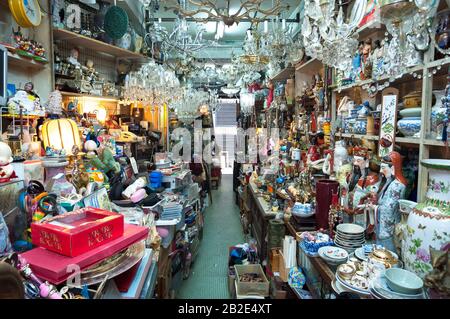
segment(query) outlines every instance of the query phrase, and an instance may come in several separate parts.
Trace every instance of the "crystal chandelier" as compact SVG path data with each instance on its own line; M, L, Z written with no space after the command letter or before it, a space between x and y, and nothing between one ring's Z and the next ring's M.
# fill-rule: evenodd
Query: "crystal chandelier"
M208 105L209 107L210 97L209 92L202 91L200 90L196 90L191 87L186 87L174 102L170 105L175 111L179 120L186 124L192 124L196 118L201 115L199 111L201 106Z
M252 115L253 113L253 109L255 105L255 94L253 93L245 92L241 92L240 95L240 109L242 114L247 117Z
M265 68L269 61L269 55L266 44L262 39L262 35L258 32L257 28L247 30L246 37L243 47L245 53L240 56L240 62L246 65L250 66L250 69L260 71Z
M165 32L161 32L163 48L163 51L170 55L193 55L203 49L216 46L218 42L203 39L203 35L206 30L204 27L196 27L188 24L186 19L179 17L176 21L175 27L171 33ZM194 32L194 36L191 35L192 31Z
M175 74L171 71L161 65L157 64L153 60L141 67L139 71L129 73L126 78L124 92L124 101L128 104L141 103L145 106L149 106L162 105L166 103L170 103L177 95L180 89L180 84Z
M281 0L274 0L271 8L266 9L260 8L264 1L265 0L257 0L235 1L240 7L236 10L232 10L235 13L231 13L231 7L233 1L228 0L226 9L222 6L218 0L165 0L165 10L173 10L183 17L187 17L199 22L204 23L212 21L222 22L227 26L231 26L245 20L253 24L263 21L268 17L277 15L284 10L289 9L289 5L283 5ZM188 9L187 4L197 8L195 9Z
M364 16L366 4L366 0L356 0L351 13L348 23L344 22L344 15L341 0L339 2L339 8L337 16L335 12L335 0L306 0L305 7L305 14L302 26L302 39L305 49L305 53L310 56L317 59L322 60L323 63L343 71L351 69L351 60L353 55L357 48L358 42L354 32Z

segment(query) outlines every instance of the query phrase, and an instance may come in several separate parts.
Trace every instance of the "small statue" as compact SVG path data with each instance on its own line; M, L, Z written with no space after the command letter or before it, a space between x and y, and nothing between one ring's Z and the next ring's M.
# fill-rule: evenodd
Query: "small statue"
M366 229L368 226L369 215L368 217L365 210L365 202L372 192L377 192L380 185L379 175L369 170L370 160L368 149L360 147L353 147L353 153L354 157L353 162L353 172L348 176L347 181L348 182L347 207L344 207L344 210L348 215L353 216L353 222L360 225Z
M404 198L407 182L402 173L402 160L401 155L397 152L394 151L382 158L381 171L383 178L382 184L384 184L379 193L378 203L375 205L371 203L371 207L377 217L375 222L376 236L377 244L382 245L389 250L395 251L394 238L394 229L396 224L400 222L399 204L398 200Z
M76 67L81 67L81 65L79 61L78 62L79 54L79 50L75 48L71 49L69 58L67 58L67 62L75 66Z
M361 70L359 79L362 80L370 79L372 76L372 64L371 60L372 46L372 39L370 38L365 41L364 41L361 58Z
M16 175L12 165L11 164L13 161L12 155L12 151L8 144L4 143L5 142L0 142L0 183L3 183L8 182L12 179L17 178L19 177Z

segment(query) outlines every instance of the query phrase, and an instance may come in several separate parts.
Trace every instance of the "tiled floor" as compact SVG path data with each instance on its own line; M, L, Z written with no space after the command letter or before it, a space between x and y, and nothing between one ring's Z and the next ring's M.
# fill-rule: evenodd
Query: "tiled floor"
M235 202L232 179L232 175L223 175L221 184L218 190L213 190L213 204L206 209L205 216L204 236L200 245L200 249L194 264L191 269L191 273L188 279L183 282L180 291L176 297L182 299L229 299L227 272L228 256L228 247L244 242L244 237L239 218L239 210Z

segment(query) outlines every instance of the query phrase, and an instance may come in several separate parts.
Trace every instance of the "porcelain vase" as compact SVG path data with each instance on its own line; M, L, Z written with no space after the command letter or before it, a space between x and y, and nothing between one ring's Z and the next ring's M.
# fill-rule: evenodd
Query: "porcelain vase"
M426 196L426 200L415 207L409 214L405 231L403 235L402 252L404 260L405 269L412 271L422 278L432 270L431 260L429 251L430 247L439 250L443 248L450 240L450 160L437 160L429 159L422 161L422 165L428 168L429 172L428 190Z
M431 132L432 138L435 138L437 140L442 140L443 126L443 120L445 119L447 110L444 106L443 99L445 99L445 90L440 90L438 91L432 91L436 98L436 104L432 107L431 118Z

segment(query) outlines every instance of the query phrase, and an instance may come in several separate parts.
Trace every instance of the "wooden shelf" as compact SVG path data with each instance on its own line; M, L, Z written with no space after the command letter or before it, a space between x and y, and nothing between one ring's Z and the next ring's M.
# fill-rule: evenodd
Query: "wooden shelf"
M366 135L356 134L346 133L342 133L342 137L346 138L350 138L361 139L377 141L379 140L379 136L375 135ZM395 139L395 143L410 144L420 144L420 139L416 138L406 137L396 137ZM335 137L337 137L341 136L341 134L336 132ZM439 142L442 144L443 146L443 142Z
M358 29L357 28L356 33L360 36L358 37L362 40L373 34L377 32L381 32L385 33L386 29L385 25L381 23L377 20L376 19L367 23Z
M74 97L79 97L90 98L99 99L107 101L117 102L121 99L118 97L108 96L90 95L92 94L83 93L67 92L61 91L61 95L63 96Z
M141 54L118 47L104 42L81 35L64 29L55 28L53 31L54 40L67 41L72 44L78 46L92 49L100 53L103 53L114 57L123 59L136 60L140 62L144 63L149 60L149 58Z
M308 73L312 72L311 71L315 72L322 68L323 67L323 63L319 60L315 58L313 58L308 61L304 63L299 65L297 64L295 68L297 72L298 71Z
M295 68L293 67L288 67L284 69L283 70L271 79L274 81L284 81L288 79L292 78L295 72Z
M46 63L39 62L32 59L33 58L28 58L17 54L15 53L8 52L8 66L18 67L23 68L28 68L38 71L36 70L41 70L45 68L46 67Z
M379 82L388 81L390 76L384 76L378 79L370 79L362 81L352 83L344 86L340 86L332 85L333 91L338 93L349 90L356 87L361 87L365 85L370 85ZM406 82L415 81L413 80L421 81L422 79L412 77L412 73L417 72L422 72L428 66L424 65L419 65L408 69L407 73L406 73L401 77L394 80L393 84L397 84Z
M356 139L376 140L379 140L379 136L373 135L363 135L359 134L343 133L337 133L336 132L335 137L340 137L342 134L342 137L347 138L352 138L352 137Z
M396 137L395 139L395 143L415 144L419 145L420 143L420 138L404 137Z
M446 146L444 142L442 141L430 139L425 139L424 142L425 145L432 146L437 146L444 147Z
M15 119L20 119L20 115L18 114L1 114L1 117ZM23 118L32 119L37 119L45 116L36 115L32 115L24 114L22 116Z

